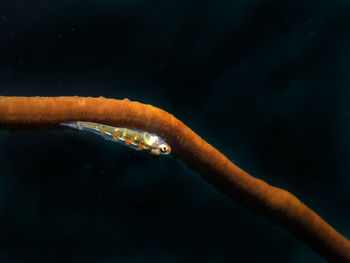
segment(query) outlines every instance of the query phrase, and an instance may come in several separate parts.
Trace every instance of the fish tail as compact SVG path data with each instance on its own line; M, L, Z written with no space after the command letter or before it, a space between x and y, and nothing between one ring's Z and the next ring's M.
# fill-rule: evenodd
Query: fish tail
M64 126L70 127L76 129L80 129L80 127L77 121L72 121L74 122L65 122L59 123L59 125Z

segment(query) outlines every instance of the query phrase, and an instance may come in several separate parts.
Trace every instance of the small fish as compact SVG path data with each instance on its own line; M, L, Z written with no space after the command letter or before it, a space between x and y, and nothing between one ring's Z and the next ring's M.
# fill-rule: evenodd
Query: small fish
M167 154L171 153L171 148L162 138L155 134L140 130L132 129L121 127L114 127L102 124L90 122L76 121L71 122L64 122L59 125L71 127L75 129L82 130L94 133L99 135L103 137L107 140L123 143L127 146L139 151L143 150L149 152L154 155Z

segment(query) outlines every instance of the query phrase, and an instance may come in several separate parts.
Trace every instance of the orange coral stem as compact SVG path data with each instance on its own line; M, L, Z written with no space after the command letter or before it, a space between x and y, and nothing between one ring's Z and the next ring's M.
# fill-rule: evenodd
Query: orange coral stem
M252 209L256 214L264 216L274 223L279 225L293 234L323 257L332 262L350 262L350 242L294 196L285 190L272 186L261 180L254 178L236 166L215 148L206 142L180 121L170 114L158 108L152 106L126 100L119 100L102 98L76 97L0 97L0 129L37 128L43 127L55 129L59 128L58 123L77 120L95 122L117 126L121 126L141 129L156 133L162 137L171 145L173 154L184 161L189 167L200 173L203 178L234 200Z

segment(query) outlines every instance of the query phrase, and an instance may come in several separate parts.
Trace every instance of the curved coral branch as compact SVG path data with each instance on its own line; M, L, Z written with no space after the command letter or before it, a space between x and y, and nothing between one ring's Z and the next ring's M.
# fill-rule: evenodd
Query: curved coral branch
M206 142L180 121L170 114L158 108L152 106L126 100L120 100L101 98L65 97L0 97L0 128L16 129L21 128L38 128L42 127L55 129L59 128L57 123L76 120L97 122L117 126L122 126L141 129L156 133L163 137L172 147L174 155L182 160L191 168L199 172L202 177L232 199L252 209L256 214L264 216L273 222L281 226L296 236L327 260L334 262L350 262L350 242L336 231L315 213L290 193L282 189L272 186L261 180L254 178L236 166L215 148Z

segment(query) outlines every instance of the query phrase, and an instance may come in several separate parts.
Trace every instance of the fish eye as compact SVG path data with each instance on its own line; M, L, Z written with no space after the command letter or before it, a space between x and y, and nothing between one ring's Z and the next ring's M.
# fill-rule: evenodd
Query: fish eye
M167 145L164 144L160 146L160 150L164 153L165 153L169 150L168 149Z

